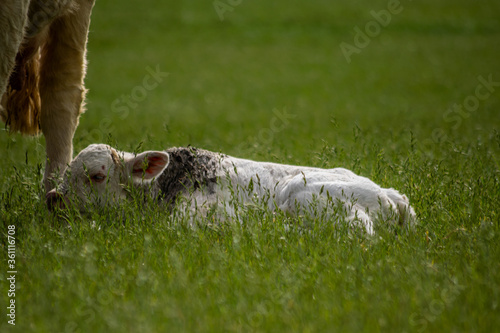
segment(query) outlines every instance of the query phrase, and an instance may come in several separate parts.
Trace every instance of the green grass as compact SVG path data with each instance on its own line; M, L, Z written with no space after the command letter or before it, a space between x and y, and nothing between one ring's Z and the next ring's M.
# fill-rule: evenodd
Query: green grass
M279 214L273 216L256 208L244 213L242 225L232 223L213 225L201 219L199 228L189 228L183 220L152 207L143 210L135 201L123 209L94 210L87 216L73 211L58 217L47 212L41 183L45 140L1 133L0 188L1 249L0 282L0 332L145 332L296 331L435 332L494 331L500 328L500 90L499 86L467 117L446 118L448 108L475 94L479 76L500 82L500 3L496 1L400 1L404 9L348 64L339 47L341 42L353 43L354 29L372 20L369 11L387 9L387 1L362 0L340 3L329 1L243 1L220 22L211 1L148 1L98 1L94 10L88 51L87 112L83 114L74 140L76 152L95 141L111 143L124 150L159 149L189 144L246 158L323 167L345 167L408 195L420 221L414 232L397 236L382 225L374 237L346 230L345 226L314 221L308 230L284 227L297 222ZM113 102L142 85L148 66L171 74L126 114L113 111ZM16 327L7 324L7 225L16 225ZM274 109L294 115L273 133Z

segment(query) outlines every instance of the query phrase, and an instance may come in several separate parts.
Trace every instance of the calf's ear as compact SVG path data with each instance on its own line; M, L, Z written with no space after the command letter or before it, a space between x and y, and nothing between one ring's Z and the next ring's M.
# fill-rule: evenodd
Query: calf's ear
M130 173L133 178L138 179L150 180L160 175L163 171L169 164L169 156L167 153L159 151L147 151L142 153L138 154L134 157L126 161L126 165Z

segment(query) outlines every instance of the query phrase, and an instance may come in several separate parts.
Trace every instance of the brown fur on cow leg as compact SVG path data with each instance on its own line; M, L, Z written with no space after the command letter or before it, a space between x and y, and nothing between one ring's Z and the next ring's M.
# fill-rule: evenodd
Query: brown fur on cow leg
M5 94L6 101L5 108L0 115L2 119L11 132L19 132L29 135L37 135L41 132L40 123L41 100L39 90L40 66L40 47L28 47L18 53L16 57L16 64L9 81L9 85Z
M4 95L0 96L0 120L3 120L1 121L6 122L8 115L6 109L7 98L7 94L2 94Z
M91 11L96 0L0 0L0 118L6 123L6 127L12 132L18 131L24 134L35 135L41 132L45 135L47 157L44 178L44 184L47 192L53 187L52 179L59 173L63 173L72 156L72 142L80 114L83 110L83 102L86 90L84 86L86 47Z
M42 51L40 73L40 94L42 102L42 110L40 120L41 128L46 140L47 162L44 177L44 181L46 192L50 191L53 187L52 180L58 173L63 173L72 158L73 149L72 142L74 134L78 124L79 115L84 111L84 101L85 95L84 78L86 70L86 46L91 13L95 1L89 0L78 0L76 9L68 12L52 21L46 32L47 36L43 45Z

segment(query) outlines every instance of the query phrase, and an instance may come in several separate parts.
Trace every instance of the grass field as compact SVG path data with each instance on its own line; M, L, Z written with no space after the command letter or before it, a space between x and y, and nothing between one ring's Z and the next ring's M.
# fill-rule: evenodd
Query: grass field
M0 132L0 246L0 332L418 332L491 332L500 330L500 1L402 0L397 7L390 1L220 1L216 10L213 1L98 1L94 9L88 51L87 112L82 115L74 141L76 152L93 142L106 142L128 151L191 145L251 159L325 167L344 167L408 195L420 221L413 233L397 235L383 224L374 237L347 230L346 225L311 221L308 229L283 227L301 223L254 208L245 213L244 222L211 225L201 219L197 229L151 206L144 210L134 202L122 209L96 210L85 216L72 211L59 218L47 212L42 185L45 140ZM11 225L16 225L16 298L8 297L7 234ZM17 325L8 325L7 306L15 298ZM154 72L161 72L154 88L143 83ZM390 13L383 25L374 19L382 9ZM348 44L356 51L346 57L340 46ZM367 26L369 36L359 37Z

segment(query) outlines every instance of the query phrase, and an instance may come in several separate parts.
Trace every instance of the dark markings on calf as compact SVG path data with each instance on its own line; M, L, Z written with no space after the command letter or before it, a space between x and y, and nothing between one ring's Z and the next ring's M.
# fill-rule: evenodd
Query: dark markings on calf
M177 197L181 194L185 194L202 188L207 190L208 194L214 194L217 181L217 171L220 160L226 156L201 149L189 147L186 148L173 148L166 150L170 158L169 164L157 180L160 191L160 198L173 206Z
M111 152L111 156L112 160L115 165L119 165L121 163L120 158L118 154L115 149L111 148L110 150Z

